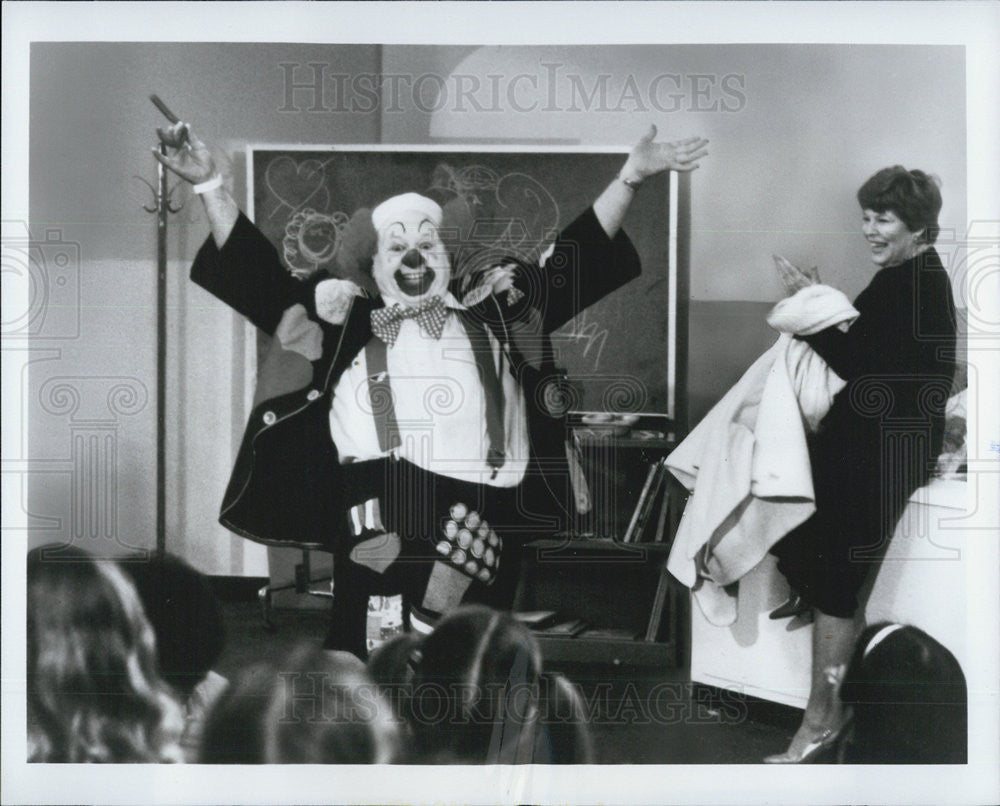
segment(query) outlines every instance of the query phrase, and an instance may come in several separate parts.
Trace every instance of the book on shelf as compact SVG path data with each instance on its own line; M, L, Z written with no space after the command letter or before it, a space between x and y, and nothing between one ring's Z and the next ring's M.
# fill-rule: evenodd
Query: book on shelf
M649 467L644 484L621 542L626 543L631 542L637 527L639 519L646 504L653 481L657 473L657 467L658 463L654 463Z
M669 573L665 563L661 569L648 623L645 635L645 641L650 642L656 641L662 620L669 591Z
M633 542L657 542L655 538L655 532L646 539L653 513L658 501L662 502L659 510L660 514L664 512L665 499L667 495L666 482L666 473L665 460L661 460L657 466L657 474L645 507L633 536Z
M622 543L632 543L641 541L644 532L651 512L663 483L666 470L664 457L651 464L645 482L625 533L622 539Z
M534 611L523 611L513 613L515 619L526 626L534 630L543 629L557 620L558 616L557 611L551 610L536 610Z
M554 534L550 537L531 541L528 545L542 544L551 549L568 549L581 548L586 550L606 548L614 549L620 541L613 537L606 534L589 531L563 531Z
M564 530L556 532L552 535L552 539L579 540L587 539L590 540L601 540L610 539L599 533L593 531L579 530Z
M543 634L548 635L570 637L575 637L584 632L589 625L584 619L571 619L553 624L540 630Z
M619 628L587 628L581 635L582 638L594 638L618 640L628 641L637 639L642 635L634 630Z
M666 484L666 480L664 477L663 488L657 523L652 542L657 543L663 543L666 535L666 526L670 508L670 494Z

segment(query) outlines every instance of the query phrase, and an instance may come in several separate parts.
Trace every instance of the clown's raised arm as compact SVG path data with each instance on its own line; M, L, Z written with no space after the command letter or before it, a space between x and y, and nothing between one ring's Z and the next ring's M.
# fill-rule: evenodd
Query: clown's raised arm
M243 215L222 182L208 146L194 134L189 124L180 122L156 130L160 141L167 149L166 155L153 148L153 155L168 168L193 185L204 204L216 250L252 256L249 266L244 262L240 277L206 276L193 278L267 332L272 333L287 306L303 296L304 288L281 268L277 254L245 219L237 234L243 240L255 241L251 248L224 249ZM652 126L632 149L622 169L583 215L564 229L555 245L556 251L577 252L574 261L581 259L596 264L602 262L604 246L616 243L622 222L640 184L649 177L667 170L686 172L695 170L707 152L707 140L699 137L667 142L656 141L656 127ZM591 272L576 272L582 280L587 278L589 288L566 288L565 278L559 278L557 284L565 292L544 295L555 307L544 306L544 330L550 331L574 316L589 304L631 277L595 277ZM604 245L592 232L594 219L609 241Z
M708 154L707 149L708 140L699 136L671 142L655 142L656 126L651 126L648 132L631 151L623 169L593 204L594 213L608 237L614 238L618 231L638 186L648 177L669 170L688 172L698 168L699 160Z
M706 151L703 138L658 144L653 127L630 152L618 175L591 205L563 227L545 255L492 253L454 265L475 222L461 218L466 201L459 196L443 203L420 193L401 193L355 213L343 229L330 267L301 280L284 266L277 249L239 209L221 181L208 147L183 123L158 132L166 154L155 153L162 164L193 184L203 201L212 229L192 264L191 279L274 338L259 361L255 400L221 506L220 522L239 535L271 545L320 545L333 551L336 590L327 647L364 654L366 608L373 574L393 576L390 587L404 592L411 607L410 618L426 625L457 604L467 589L495 606L511 608L518 577L519 542L527 535L557 531L575 504L563 430L552 426L543 387L553 369L550 332L641 274L640 256L620 225L641 181L664 170L692 171ZM440 388L455 389L456 407L438 405ZM418 507L409 491L426 491Z
M167 147L169 153L163 154L156 148L152 149L153 156L161 163L194 186L194 191L202 197L216 244L220 247L226 242L239 216L238 206L225 187L217 170L210 149L194 134L189 125L183 122L177 122L166 128L157 128L157 134L161 144Z

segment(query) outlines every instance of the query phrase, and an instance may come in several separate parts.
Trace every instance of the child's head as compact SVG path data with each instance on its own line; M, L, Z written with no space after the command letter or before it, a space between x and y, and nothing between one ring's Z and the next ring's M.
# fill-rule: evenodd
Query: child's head
M412 632L397 635L374 650L369 657L367 665L368 673L391 705L394 715L399 719L404 721L408 719L409 700L416 668L421 656L422 635Z
M841 700L854 710L853 734L842 750L843 760L850 763L964 763L967 755L967 695L965 679L960 666L952 653L919 628L882 622L868 627L859 638L841 690Z
M146 614L156 634L160 674L175 690L181 699L186 699L207 674L222 653L225 641L225 629L220 607L204 576L180 558L170 555L154 556L148 558L130 557L120 562L120 567L131 579L137 590Z
M299 764L322 763L387 763L396 759L399 748L399 727L392 715L390 706L380 694L359 660L350 654L326 652L317 648L304 646L293 652L286 663L260 665L246 671L213 708L205 728L200 759L203 763L286 763Z
M72 762L148 762L180 759L176 742L183 725L180 710L157 672L155 635L133 586L112 562L97 560L84 552L70 547L46 546L30 551L27 562L28 703L33 760Z
M593 744L584 700L576 686L563 675L544 675L542 682L542 728L536 745L535 758L536 763L575 764L593 763Z
M509 615L479 605L458 609L447 617L424 639L414 674L409 709L409 719L418 748L430 758L448 758L468 763L508 763L531 760L539 723L539 696L542 659L539 647L529 630Z

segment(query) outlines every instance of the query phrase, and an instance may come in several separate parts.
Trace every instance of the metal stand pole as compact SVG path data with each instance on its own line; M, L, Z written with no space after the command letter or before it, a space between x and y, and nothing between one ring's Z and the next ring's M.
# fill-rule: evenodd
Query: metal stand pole
M157 427L156 446L156 551L158 556L163 556L166 550L166 395L167 279L167 220L169 214L178 212L182 206L174 207L171 202L172 189L168 189L167 169L157 162L157 186L153 187L150 183L141 177L137 177L153 192L154 206L143 205L143 210L157 215L157 383L156 406ZM160 152L166 154L166 146L160 143Z
M157 396L156 407L157 418L156 461L156 555L162 557L166 550L165 486L166 480L166 420L165 416L166 390L166 331L167 217L170 210L167 186L167 169L157 162L158 170L157 214ZM166 147L160 144L161 153L166 153Z

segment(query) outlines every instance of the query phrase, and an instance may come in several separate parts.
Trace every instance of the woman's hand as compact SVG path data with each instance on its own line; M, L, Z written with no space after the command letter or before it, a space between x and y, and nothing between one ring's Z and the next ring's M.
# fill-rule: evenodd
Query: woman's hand
M787 294L791 295L808 286L820 283L818 268L814 267L806 270L800 269L783 257L778 255L772 255L779 275L786 289Z
M648 177L666 170L685 172L693 171L699 167L698 161L708 154L706 147L709 140L701 137L695 137L669 142L656 142L657 127L651 124L649 131L640 140L632 150L621 173L622 177L631 181L640 182Z
M178 122L165 129L157 128L157 134L161 143L167 147L167 153L163 154L157 149L153 149L153 155L161 163L176 174L192 184L199 184L213 177L216 173L216 167L208 147L194 135L187 123Z

